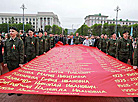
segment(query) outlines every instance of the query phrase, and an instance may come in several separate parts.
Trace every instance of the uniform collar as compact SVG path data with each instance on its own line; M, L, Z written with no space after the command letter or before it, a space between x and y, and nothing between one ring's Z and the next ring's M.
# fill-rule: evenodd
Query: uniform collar
M18 37L13 38L15 39L10 38L10 42L11 40L16 41L16 38Z

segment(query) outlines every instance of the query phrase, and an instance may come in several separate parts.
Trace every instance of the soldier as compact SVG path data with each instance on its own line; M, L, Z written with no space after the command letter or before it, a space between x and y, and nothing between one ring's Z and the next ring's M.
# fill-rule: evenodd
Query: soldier
M130 40L128 38L128 33L129 35L128 31L124 31L123 34L123 38L117 41L116 55L117 59L118 59L123 62L125 63L130 62L130 59L132 55L131 51L132 53L132 44Z
M11 71L19 67L20 65L20 67L24 66L22 65L24 62L24 48L23 41L18 39L16 36L18 33L16 28L12 27L11 26L10 31L11 38L6 40L4 46L4 66L7 67L8 67L9 71ZM15 93L9 93L8 95L10 96L14 94ZM21 94L17 94L17 96L23 95Z
M99 40L99 44L98 47L101 51L102 42L103 44L104 34L101 34L101 36Z
M75 42L73 43L77 45L80 44L80 42L81 42L79 37L79 33L76 33L76 35L73 41Z
M116 53L116 49L117 45L116 34L114 33L112 33L112 39L108 41L107 45L106 54L107 52L107 56L108 54L115 58L116 56L115 57Z
M134 45L134 51L133 64L133 69L137 69L138 63L138 39L136 42L136 45Z
M39 31L38 34L39 32L39 39L38 37L39 41L39 55L41 55L45 53L46 51L46 42L44 38L43 37L43 31Z
M48 40L49 44L49 48L52 49L55 45L55 40L52 33L51 35L50 33L49 42Z
M3 69L2 68L3 56L2 50L3 46L3 37L0 31L0 75L2 75L2 71Z
M30 61L39 55L39 45L38 38L37 38L33 36L34 32L34 30L33 29L29 29L28 31L29 35L29 37L26 37L25 42L25 56L27 60L28 63Z
M107 35L104 35L104 37L101 41L101 51L104 51L102 52L106 53L107 42L108 40Z
M46 31L44 32L44 36L46 44L45 47L46 45L45 49L46 47L46 52L49 51L50 47L49 49L49 40L48 42L49 38Z

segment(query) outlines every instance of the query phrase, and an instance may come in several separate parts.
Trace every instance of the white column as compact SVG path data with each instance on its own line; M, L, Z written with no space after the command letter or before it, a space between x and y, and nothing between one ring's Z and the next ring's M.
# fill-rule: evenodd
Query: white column
M38 29L37 27L38 31L40 27L41 27L40 22L40 16L38 19Z
M43 25L43 30L44 32L45 25L45 21L43 16L42 20L43 18L42 27Z

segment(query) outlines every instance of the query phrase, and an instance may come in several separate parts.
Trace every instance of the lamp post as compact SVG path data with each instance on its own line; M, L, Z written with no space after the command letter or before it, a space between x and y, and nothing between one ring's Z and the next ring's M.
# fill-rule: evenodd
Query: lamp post
M24 4L19 8L23 9L23 33L24 31L24 10L27 9Z
M118 18L118 11L121 10L118 5L116 9L115 8L116 14L116 23L115 32L117 35L117 26L118 20L117 22Z

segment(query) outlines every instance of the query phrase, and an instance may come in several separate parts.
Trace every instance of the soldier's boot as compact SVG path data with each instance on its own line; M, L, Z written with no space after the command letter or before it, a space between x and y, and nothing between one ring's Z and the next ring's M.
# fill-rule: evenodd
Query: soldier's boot
M11 96L15 94L16 93L8 93L9 96Z

